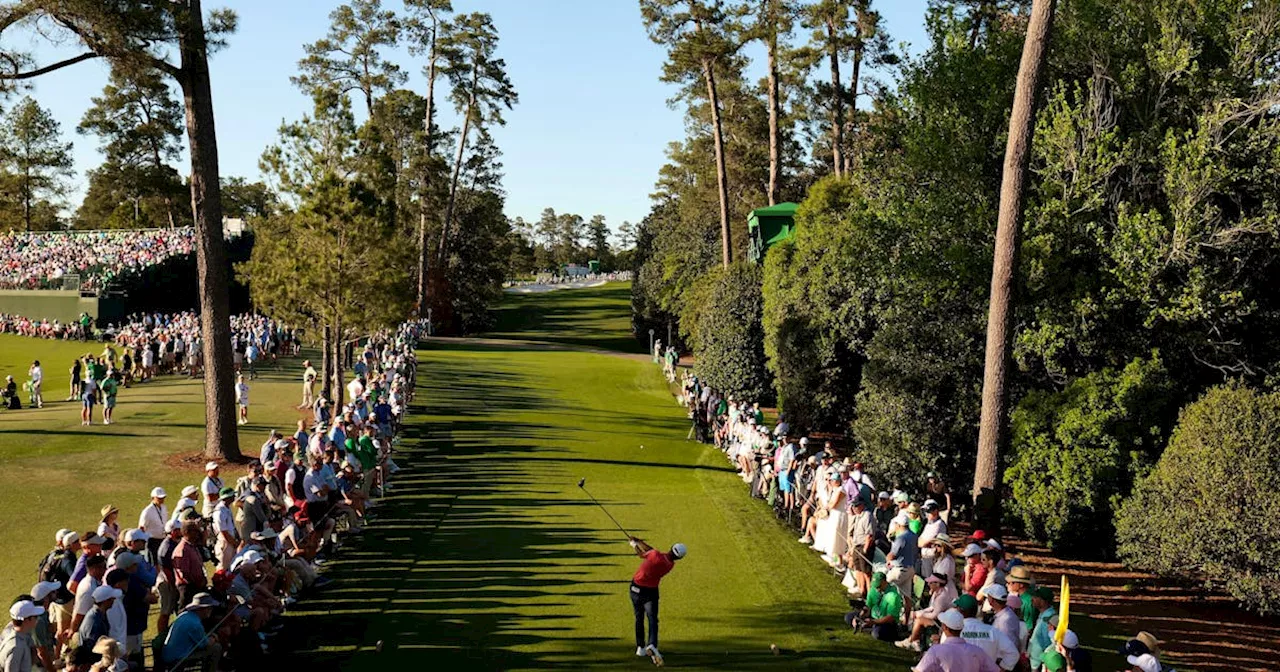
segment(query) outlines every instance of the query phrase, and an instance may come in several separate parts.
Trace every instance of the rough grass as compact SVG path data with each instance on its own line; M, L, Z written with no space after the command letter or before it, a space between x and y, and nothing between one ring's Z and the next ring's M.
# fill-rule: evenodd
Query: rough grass
M11 375L21 384L33 359L41 360L45 374L45 409L25 408L20 411L0 411L0 556L0 600L27 592L35 582L37 563L52 546L55 530L64 527L82 532L96 527L101 506L111 504L120 507L122 529L136 525L138 513L148 503L149 491L158 484L170 493L170 505L176 503L180 489L204 477L199 468L174 468L166 465L166 459L176 454L197 454L203 448L204 418L202 381L171 377L121 390L112 426L80 427L80 403L67 401L70 365L77 355L102 352L102 344L53 341L0 334L0 376ZM269 371L251 383L250 425L240 428L240 449L255 455L272 427L290 431L301 413L294 408L300 396L300 360L287 360L283 371ZM234 480L242 469L235 467L224 472ZM95 423L100 420L100 407L95 407Z

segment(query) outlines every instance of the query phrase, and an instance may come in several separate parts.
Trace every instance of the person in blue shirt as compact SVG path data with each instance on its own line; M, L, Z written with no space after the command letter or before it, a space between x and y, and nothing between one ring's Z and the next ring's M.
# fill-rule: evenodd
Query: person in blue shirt
M204 622L209 619L213 608L220 604L210 593L200 593L195 596L192 602L172 624L165 638L161 656L165 665L173 665L184 659L188 661L200 661L203 672L216 672L222 656L221 648L214 634L206 635Z

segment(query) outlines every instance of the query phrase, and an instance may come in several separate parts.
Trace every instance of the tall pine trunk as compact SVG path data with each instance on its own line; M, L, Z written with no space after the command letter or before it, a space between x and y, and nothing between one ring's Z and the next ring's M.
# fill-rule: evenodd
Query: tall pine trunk
M722 126L719 105L718 92L712 62L704 59L703 64L704 77L708 91L712 119L719 197L722 246L722 265L727 268L732 263L731 233L729 216L727 175Z
M345 402L345 391L343 365L343 353L345 346L341 320L337 319L334 326L333 351L331 358L332 362L332 377L334 389L334 400L335 406L334 410L335 418Z
M235 377L231 347L227 260L222 228L222 209L216 135L201 0L188 0L184 13L179 13L179 48L181 60L179 79L184 99L191 164L191 193L196 232L196 254L203 356L205 363L204 389L206 419L205 456L211 459L235 460L240 458L234 402Z
M322 345L322 366L320 375L321 379L321 393L327 399L332 400L331 374L332 368L332 326L326 323L323 328Z
M443 268L447 254L448 242L456 201L457 192L470 126L471 119L476 102L475 88L478 81L478 66L473 67L471 92L466 110L460 135L451 178L449 194L442 229L438 253L437 264Z
M856 146L856 142L853 138L853 133L856 129L857 117L858 94L860 85L860 76L864 52L863 37L859 34L853 50L853 56L850 86L850 108L848 118L850 137L849 144ZM844 173L849 174L852 170L854 152L851 150L844 153ZM863 24L861 14L864 10L861 6L858 10L860 15L856 24L860 31Z
M428 205L430 190L431 164L434 142L433 132L434 92L437 56L436 49L436 28L432 26L430 54L428 58L426 108L424 120L424 141L425 147L419 199L420 214L418 232L418 244L419 258L418 263L417 300L418 312L420 316L426 313L429 286L428 279L430 248L428 237Z
M843 126L844 122L843 107L843 94L840 77L839 58L839 50L836 38L835 24L828 20L827 24L828 34L828 55L830 64L832 93L832 136L833 172L838 176L842 174L843 166L842 154L843 150Z
M767 46L769 137L770 164L767 199L770 206L777 204L780 179L780 100L777 50L778 46L777 28L771 25ZM776 15L776 0L770 0L774 9L773 15Z
M1034 0L1017 78L1003 172L994 253L985 359L981 420L972 493L979 527L998 532L1001 519L1001 457L1008 448L1009 369L1014 286L1038 91L1048 49L1056 0Z

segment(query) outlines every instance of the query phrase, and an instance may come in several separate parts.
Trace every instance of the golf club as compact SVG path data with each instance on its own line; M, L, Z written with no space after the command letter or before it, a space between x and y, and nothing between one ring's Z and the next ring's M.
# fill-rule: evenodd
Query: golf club
M630 541L631 536L597 499L585 488L585 477L578 481L578 486L609 518Z

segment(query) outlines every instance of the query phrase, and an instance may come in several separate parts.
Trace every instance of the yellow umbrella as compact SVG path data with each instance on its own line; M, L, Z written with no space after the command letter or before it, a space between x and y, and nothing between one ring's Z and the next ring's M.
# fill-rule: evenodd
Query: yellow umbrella
M1060 599L1059 614L1058 618L1059 622L1054 635L1054 641L1058 643L1062 643L1068 630L1070 594L1069 583L1067 578L1064 574L1061 578Z

